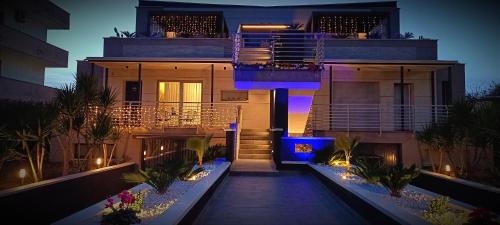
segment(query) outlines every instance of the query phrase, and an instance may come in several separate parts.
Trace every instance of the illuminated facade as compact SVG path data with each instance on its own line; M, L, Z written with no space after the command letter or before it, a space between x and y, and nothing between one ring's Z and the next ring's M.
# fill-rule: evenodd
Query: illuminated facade
M224 130L236 128L237 159L271 159L271 137L274 132L282 130L284 136L303 136L304 143L288 140L301 154L324 144L310 141L312 136L326 139L340 135L358 135L363 139L358 154L380 157L387 163L412 163L421 164L414 133L430 122L436 122L446 116L448 103L464 96L464 65L456 61L446 61L437 59L437 41L428 39L401 39L399 28L399 9L396 2L314 5L304 6L276 6L270 7L139 1L136 18L136 38L104 38L104 57L89 57L79 63L79 70L98 76L103 86L110 86L117 90L120 102L114 113L116 124L130 131L131 137L124 142L132 159L140 158L142 152L134 149L151 150L145 145L153 139L181 138L194 135L215 134L214 142L224 143L226 139ZM292 159L311 157L301 156Z

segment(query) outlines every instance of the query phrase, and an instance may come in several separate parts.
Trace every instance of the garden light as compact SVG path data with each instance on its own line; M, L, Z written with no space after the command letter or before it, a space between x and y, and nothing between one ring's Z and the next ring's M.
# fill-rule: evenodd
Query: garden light
M23 169L20 169L18 173L18 175L21 179L21 184L25 183L24 182L24 178L26 177L26 171L23 167Z
M451 166L447 164L446 166L445 164L445 171L447 172L451 172Z
M164 150L164 146L162 145L160 148L161 152L162 151Z
M102 157L101 159L100 157L96 159L96 163L99 167L102 163Z

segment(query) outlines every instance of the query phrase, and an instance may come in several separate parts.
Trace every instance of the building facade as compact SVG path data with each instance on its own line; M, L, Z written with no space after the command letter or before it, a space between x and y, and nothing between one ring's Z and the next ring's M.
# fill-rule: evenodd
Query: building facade
M45 100L49 99L55 95L55 89L44 86L45 74L45 68L52 67L67 67L68 59L68 52L51 44L47 43L47 30L52 29L69 29L69 13L48 0L26 0L22 1L6 1L0 10L0 88L2 91L0 97L5 98L19 100Z
M153 144L195 135L214 134L214 143L223 143L227 140L224 130L236 129L236 159L286 159L281 155L273 154L272 132L281 131L283 136L296 137L335 137L340 135L361 136L362 143L357 154L379 157L387 163L425 164L418 150L414 133L427 124L438 121L446 116L450 102L464 96L464 65L456 61L439 60L437 56L437 40L425 39L405 39L399 35L399 9L396 2L386 2L269 7L140 1L136 13L136 38L104 37L104 57L89 57L79 63L79 70L99 77L102 85L116 89L120 102L114 110L115 123L128 130L128 136L121 141L128 158L138 160L152 154L159 145Z

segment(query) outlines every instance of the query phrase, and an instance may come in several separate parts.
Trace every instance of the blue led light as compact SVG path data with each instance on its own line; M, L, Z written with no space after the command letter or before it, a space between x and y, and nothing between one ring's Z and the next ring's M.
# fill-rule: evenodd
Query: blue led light
M281 156L281 161L308 161L312 159L315 151L320 150L325 147L329 145L333 145L336 138L326 137L282 137ZM312 152L295 152L295 144L310 144L312 147Z

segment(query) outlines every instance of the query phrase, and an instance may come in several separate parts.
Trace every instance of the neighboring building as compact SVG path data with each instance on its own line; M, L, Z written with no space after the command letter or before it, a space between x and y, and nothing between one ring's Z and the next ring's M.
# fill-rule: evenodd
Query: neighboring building
M381 157L387 164L404 163L422 164L414 133L428 123L439 120L446 116L449 103L464 96L464 65L456 61L446 61L437 59L437 40L423 39L400 39L399 10L396 2L385 2L268 7L147 1L139 1L136 17L137 38L104 38L104 57L89 57L79 63L82 71L93 68L89 74L100 75L103 86L109 86L117 90L120 102L115 111L115 122L131 132L124 140L128 157L136 160L156 154L167 143L176 143L187 136L215 133L215 142L222 142L226 139L222 128L237 128L237 159L268 159L272 157L270 128L283 128L286 136L305 136L334 137L338 135L358 135L363 139L358 154ZM285 161L289 156L273 155Z
M20 1L9 1L3 2L0 11L0 87L0 98L4 98L20 100L46 100L55 95L55 89L44 86L45 72L45 68L52 67L67 67L68 59L68 52L53 45L47 43L47 29L69 29L69 13L68 13L53 3L47 0L24 0Z

